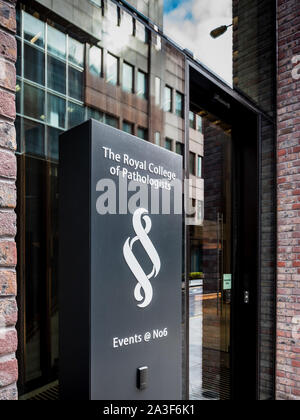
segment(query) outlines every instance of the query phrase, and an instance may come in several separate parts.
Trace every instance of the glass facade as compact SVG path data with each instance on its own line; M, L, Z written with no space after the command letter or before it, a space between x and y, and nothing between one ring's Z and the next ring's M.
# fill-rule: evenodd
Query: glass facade
M82 29L77 26L72 12L69 16L70 24L64 30L57 24L36 13L24 5L18 8L17 116L18 168L18 214L19 226L18 241L19 257L18 280L20 295L26 296L25 302L20 303L20 395L57 380L59 368L58 336L59 328L57 253L59 238L57 222L59 158L59 134L91 118L175 152L184 157L187 151L187 170L195 184L190 194L190 204L194 213L193 225L187 227L187 248L185 258L182 290L183 310L183 361L190 360L183 368L184 398L199 399L229 399L232 386L232 331L234 295L225 283L233 271L232 263L233 223L234 218L232 181L234 176L232 158L236 148L233 137L233 123L227 115L232 110L218 91L212 93L216 115L209 108L207 91L195 91L192 79L190 92L185 92L186 70L186 56L167 40L148 27L135 15L131 15L120 5L110 1L82 0L95 8L96 25L89 31L86 25L90 18L82 21ZM260 327L264 333L260 342L262 382L268 390L264 398L272 394L272 362L274 358L270 344L273 328L271 317L273 301L268 297L271 293L272 269L266 274L268 264L275 250L270 246L262 268L261 305L268 299L269 304ZM268 153L272 143L272 129L265 120L265 131L269 137L264 139L265 163L263 171L272 179L272 168L269 164ZM246 23L245 1L240 1L240 9L234 9L243 15L241 26ZM264 192L267 201L270 184L266 181ZM265 208L264 218L271 217L271 208ZM267 242L270 229L260 233ZM236 72L242 73L242 62ZM185 112L189 120L185 126ZM243 45L242 34L238 45Z

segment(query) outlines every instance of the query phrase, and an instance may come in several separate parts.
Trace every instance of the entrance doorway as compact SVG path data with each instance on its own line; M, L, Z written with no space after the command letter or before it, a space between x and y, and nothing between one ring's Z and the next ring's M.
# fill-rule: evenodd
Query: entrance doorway
M189 378L189 398L193 400L209 400L256 399L257 375L257 330L258 248L259 239L258 220L258 145L257 115L232 103L228 103L215 92L207 92L201 85L192 84L190 107L194 113L201 116L202 122L203 151L202 176L204 184L203 191L203 212L199 225L188 227L189 290L188 294Z

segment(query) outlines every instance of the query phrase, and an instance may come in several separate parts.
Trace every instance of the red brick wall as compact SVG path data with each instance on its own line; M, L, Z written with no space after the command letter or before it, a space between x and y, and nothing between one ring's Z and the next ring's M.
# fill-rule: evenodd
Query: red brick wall
M277 399L300 400L300 65L300 17L299 0L278 0L278 34L279 40L278 67L278 280L277 313L278 322L277 337Z
M16 146L14 122L15 116L15 94L16 78L15 74L16 44L14 34L16 29L15 6L15 0L0 0L0 400L8 400L17 399L17 390L16 385L18 370L15 354L17 347L17 334L15 328L17 320L16 289L16 247L15 243L16 225L16 216L14 211L16 203L16 192L15 188L16 172L16 165L15 150Z

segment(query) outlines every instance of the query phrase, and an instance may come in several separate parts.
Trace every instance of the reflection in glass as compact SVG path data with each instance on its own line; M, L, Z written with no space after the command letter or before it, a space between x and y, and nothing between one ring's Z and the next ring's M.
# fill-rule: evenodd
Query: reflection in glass
M144 140L148 140L148 130L146 128L138 127L137 136L142 139Z
M133 134L134 130L134 125L131 123L124 121L123 122L123 131L128 133L129 134Z
M83 72L76 69L70 66L69 69L69 96L80 101L84 100L83 99Z
M48 36L47 40L48 44L48 52L61 58L66 58L66 35L51 26L48 25Z
M142 98L145 99L147 99L147 76L144 72L140 71L138 71L137 90L137 95Z
M38 120L45 120L45 92L38 88L32 86L24 82L24 113L25 115Z
M66 92L66 66L65 62L62 61L51 56L48 56L48 67L47 65L48 73L48 88L49 88L63 94L67 93Z
M102 50L96 46L92 46L89 50L89 69L90 73L96 76L101 77L102 73Z
M117 85L118 83L118 73L119 63L118 58L117 58L109 53L107 55L107 68L106 73L107 71L106 79L107 77L107 82L113 85Z
M160 146L160 141L161 137L160 132L155 132L155 144L158 146Z
M69 102L68 105L68 122L69 128L71 128L79 124L84 121L85 117L85 110L83 106L76 104L72 102Z
M201 132L202 134L202 117L200 115L196 114L196 127L197 131Z
M136 20L135 27L136 25L135 33L136 37L140 40L145 43L147 42L147 31L145 26L140 22Z
M47 130L47 136L48 143L47 141L48 147L48 155L51 160L58 161L59 157L59 136L63 131L53 127L48 127Z
M221 123L220 126L214 124L217 118L210 116L203 121L204 143L204 153L202 175L204 179L204 191L197 196L192 198L200 224L190 227L190 304L190 400L230 400L231 385L230 372L230 351L231 281L225 283L225 279L231 279L232 268L231 231L231 138L228 132L228 125Z
M87 118L90 119L94 119L100 122L104 122L104 116L103 112L101 112L97 110L92 108L88 108L87 111Z
M48 124L57 127L65 128L66 106L66 101L63 99L55 95L49 94L48 95L47 102L48 106L47 119Z
M170 151L172 151L172 147L173 141L170 139L166 138L165 141L165 148Z
M176 98L175 109L177 116L183 118L183 108L184 110L183 104L184 100L183 99L183 95L181 93L177 92L176 93Z
M172 112L172 89L170 87L166 86L165 89L164 106L164 111L167 112Z
M123 65L123 86L122 86L124 91L132 93L133 91L133 79L134 71L133 66L130 65L124 62Z
M45 152L44 129L44 125L39 123L24 119L24 128L25 148L25 152L31 155L40 156L45 156Z
M45 85L45 53L36 48L30 46L24 42L24 78L35 82L41 85Z
M84 65L84 44L81 43L74 39L70 37L69 38L69 61L74 64L78 66L83 67Z
M176 153L182 156L184 156L184 147L183 143L177 142L176 145Z
M128 13L124 11L123 11L121 24L123 33L129 35L133 35L134 31L134 24L133 17Z
M24 39L35 45L44 48L45 32L45 26L44 22L43 22L29 14L23 11Z
M195 175L196 175L196 166L195 168L196 162L196 157L195 153L190 152L190 174Z
M18 79L17 78L16 89L16 111L19 115L21 112L21 101L22 85L23 85L21 81Z
M19 39L17 39L17 53L16 70L16 74L19 76L23 75L21 73L22 71L21 66L22 52L21 43Z
M105 115L105 124L106 124L115 128L118 128L118 119L114 117L109 115Z
M203 172L202 173L203 162L203 158L200 156L198 156L198 165L197 176L200 178L202 178Z

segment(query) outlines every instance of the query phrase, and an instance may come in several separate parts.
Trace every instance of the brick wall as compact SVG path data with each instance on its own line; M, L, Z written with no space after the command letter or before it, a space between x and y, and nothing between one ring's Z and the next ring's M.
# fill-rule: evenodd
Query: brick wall
M277 341L277 399L300 400L300 68L300 25L299 0L278 0L278 35L279 39L278 66L278 273L277 316L278 320Z
M15 90L16 82L15 77L16 43L14 35L16 29L15 6L15 0L0 0L0 400L12 400L17 399L17 390L16 385L18 370L15 354L17 347L17 334L15 328L17 317L16 292L16 247L15 243L16 225L16 216L14 211L16 203L16 192L15 188L16 172L16 163L15 152L16 144L14 123L15 115Z

